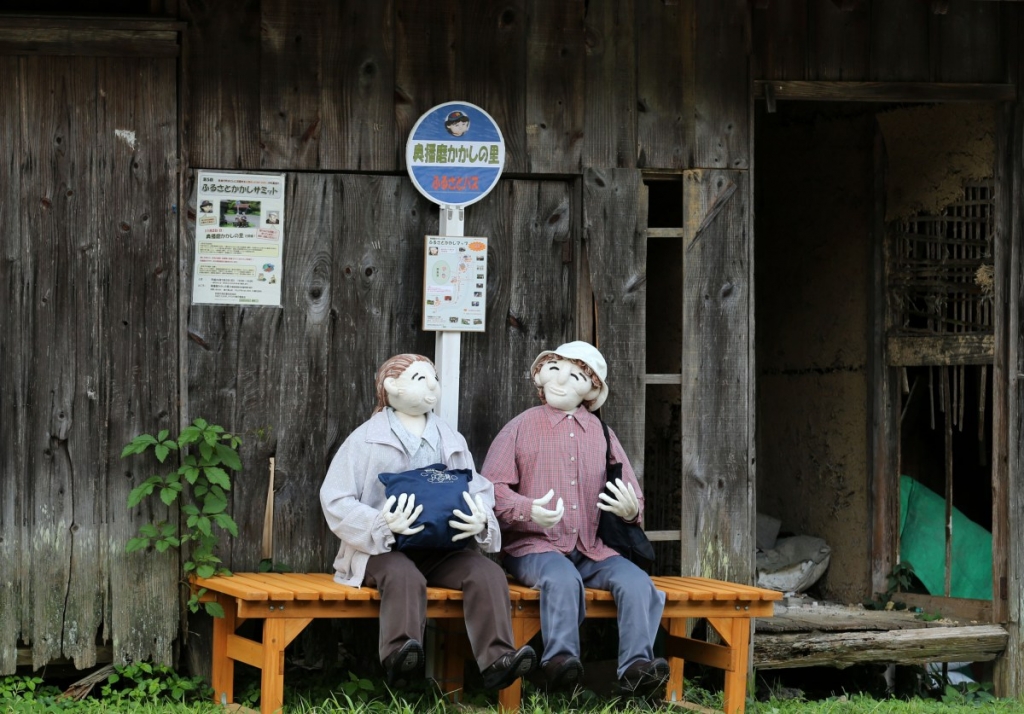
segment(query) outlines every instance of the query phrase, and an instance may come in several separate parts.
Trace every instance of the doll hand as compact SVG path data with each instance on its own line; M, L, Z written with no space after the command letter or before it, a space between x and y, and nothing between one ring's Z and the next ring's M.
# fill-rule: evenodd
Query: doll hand
M397 499L397 506L395 496L389 496L382 512L388 526L395 534L410 535L418 533L424 529L423 525L413 528L411 527L423 510L423 505L415 506L415 495L401 494ZM391 510L394 505L396 510Z
M473 499L468 492L463 492L463 497L469 507L470 513L466 514L457 509L453 510L453 515L460 520L452 520L448 521L449 526L462 532L453 536L452 541L454 542L477 535L485 529L488 520L487 511L479 494Z
M626 484L621 479L617 479L613 482L609 480L606 485L608 490L612 495L603 492L599 494L599 499L604 503L599 503L597 507L602 510L610 512L628 522L635 520L639 513L639 501L632 484Z
M562 519L564 512L563 500L559 498L554 510L547 509L543 507L551 500L554 495L553 488L544 496L534 500L531 510L531 518L535 523L543 528L550 528L556 524Z

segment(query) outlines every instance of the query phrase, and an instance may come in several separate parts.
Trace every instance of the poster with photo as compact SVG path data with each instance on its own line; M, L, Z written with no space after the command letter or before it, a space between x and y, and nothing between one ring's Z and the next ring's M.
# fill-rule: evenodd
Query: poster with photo
M282 271L285 175L240 174L201 171L198 175L195 251L192 302L199 304L281 306L281 279Z
M485 328L487 269L487 238L477 237L455 237L427 235L425 243L425 263L423 313L423 330L431 331L483 332Z

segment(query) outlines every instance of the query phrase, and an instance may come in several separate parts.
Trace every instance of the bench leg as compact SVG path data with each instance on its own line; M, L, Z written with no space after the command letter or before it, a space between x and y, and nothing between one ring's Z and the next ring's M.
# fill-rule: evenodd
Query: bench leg
M285 632L285 619L265 619L264 624L262 653L263 657L261 679L261 700L260 708L261 714L276 714L283 708L284 682L284 650L287 643Z
M217 593L216 600L224 610L224 618L213 617L212 666L211 678L215 701L222 704L228 704L233 702L233 692L234 660L228 657L227 648L228 637L234 633L237 626L236 619L236 605L233 598Z
M527 644L540 630L540 618L516 617L514 611L512 623L515 645L517 649ZM517 679L513 684L498 692L498 705L499 711L512 712L518 712L521 706L522 690L522 679Z
M684 668L685 662L682 657L674 656L668 656L670 673L666 688L665 700L671 702L683 701L684 693ZM665 627L671 637L687 638L687 618L675 618L667 620Z
M725 669L724 698L723 708L726 714L743 714L745 707L750 648L751 622L749 618L708 618L708 623L715 628L729 647L729 666Z
M448 701L455 703L461 700L464 683L465 664L469 654L469 643L465 628L464 620L456 618L438 619L436 623L436 630L442 635L441 639L440 658L441 662L438 674L439 684L443 693Z

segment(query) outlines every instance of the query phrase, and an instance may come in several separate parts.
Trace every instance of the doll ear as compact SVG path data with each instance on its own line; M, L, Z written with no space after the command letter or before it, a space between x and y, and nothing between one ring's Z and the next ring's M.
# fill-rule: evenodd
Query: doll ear
M396 386L397 382L396 378L392 377L386 377L383 383L384 388L388 395L393 396L397 395L400 391L398 387Z
M601 387L593 386L591 390L583 397L583 401L587 401L592 400L597 398L601 391Z
M533 376L533 382L535 386L539 387L541 386L540 379L540 370L538 370Z

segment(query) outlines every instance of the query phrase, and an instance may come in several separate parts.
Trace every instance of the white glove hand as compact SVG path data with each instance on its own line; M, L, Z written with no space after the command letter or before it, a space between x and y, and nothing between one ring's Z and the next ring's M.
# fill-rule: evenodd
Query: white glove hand
M545 496L534 500L531 509L531 519L535 523L543 528L551 528L561 520L564 514L564 508L563 501L560 497L557 502L554 511L543 507L554 497L554 492L552 488Z
M460 520L451 520L447 522L449 526L462 532L453 536L452 541L454 542L477 535L485 529L488 519L487 510L480 496L472 498L467 491L462 493L471 513L467 514L457 509L453 510L453 515Z
M415 506L415 495L401 494L397 499L397 506L395 496L389 496L382 512L387 525L394 533L404 535L413 535L423 530L423 525L413 528L411 527L423 510L423 505ZM394 511L390 510L395 506Z
M603 492L599 494L599 499L604 503L599 503L597 507L602 510L610 512L628 522L634 521L639 513L639 500L631 483L626 485L621 478L614 481L608 481L606 485L608 490L612 495Z

